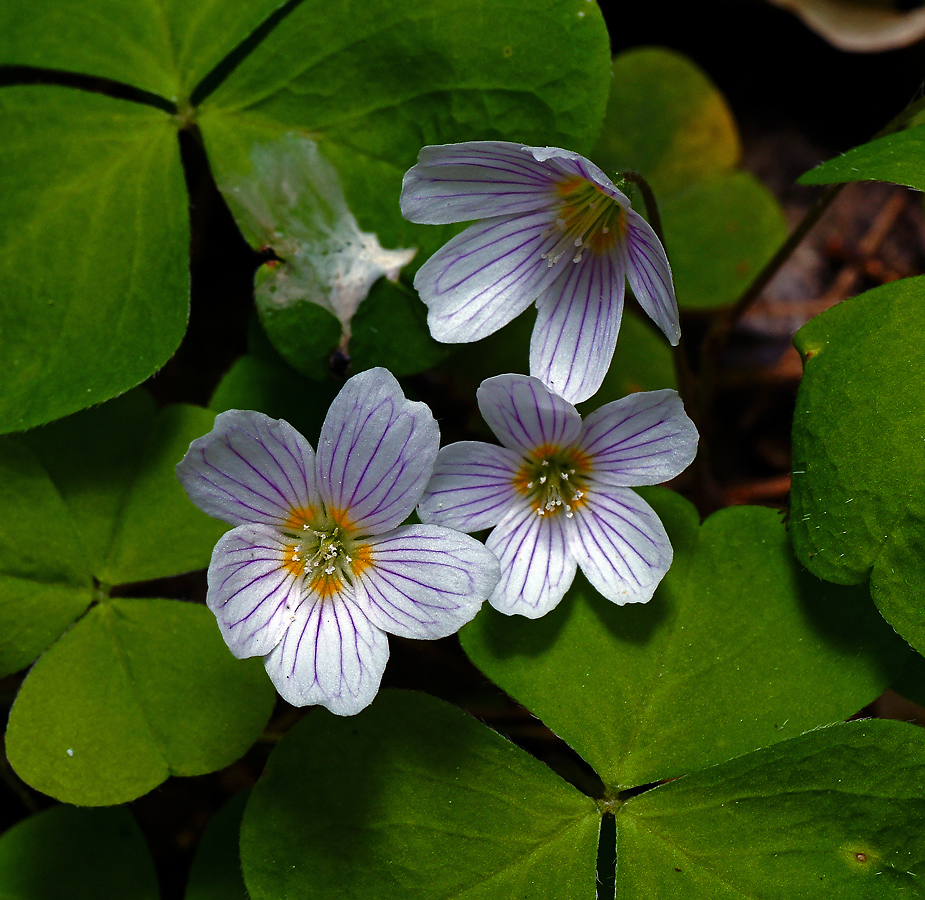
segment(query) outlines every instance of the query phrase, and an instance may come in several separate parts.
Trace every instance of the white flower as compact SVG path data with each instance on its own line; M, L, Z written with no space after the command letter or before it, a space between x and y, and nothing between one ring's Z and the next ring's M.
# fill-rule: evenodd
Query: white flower
M556 606L572 583L578 565L599 593L617 604L648 601L670 565L673 551L659 518L630 487L665 482L687 467L696 453L697 433L674 390L634 394L601 407L583 421L573 406L532 377L507 374L485 380L477 391L481 413L503 446L463 441L443 448L419 508L421 520L469 532L494 527L486 543L501 562L502 576L489 600L500 612L538 618Z
M535 148L504 142L485 141L426 147L420 153L418 163L405 174L401 199L402 214L412 222L435 224L483 219L450 241L419 269L414 284L429 309L428 322L435 339L450 343L475 341L495 332L535 301L539 311L530 348L530 373L573 404L595 394L613 358L627 279L638 301L674 345L680 340L680 329L670 267L664 249L651 227L599 168L576 153L556 148Z
M430 639L448 636L473 617L500 577L498 561L482 544L463 534L433 525L401 525L417 504L432 472L440 437L436 422L426 405L406 400L396 379L384 369L372 369L349 379L333 403L322 427L317 456L308 442L286 422L256 412L230 411L217 415L213 432L193 442L176 472L191 500L208 514L236 526L217 543L209 569L207 602L229 647L236 657L264 656L268 674L283 697L295 705L321 704L338 715L353 715L369 704L376 694L389 654L386 632L406 637Z

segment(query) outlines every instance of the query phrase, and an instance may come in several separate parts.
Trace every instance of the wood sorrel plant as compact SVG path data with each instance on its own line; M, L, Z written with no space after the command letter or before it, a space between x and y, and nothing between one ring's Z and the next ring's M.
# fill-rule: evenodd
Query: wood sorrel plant
M738 166L739 135L721 96L689 60L655 47L609 57L608 30L591 0L324 3L312 0L140 4L9 0L0 6L0 263L4 296L0 309L0 666L7 707L0 895L26 900L72 897L433 898L882 898L920 896L925 867L925 735L912 722L854 718L889 687L925 699L925 583L923 278L902 277L823 312L794 336L805 363L793 423L792 489L784 518L770 508L721 504L722 355L742 317L836 193L832 187L788 238L778 201ZM925 190L919 101L889 123L879 138L807 173L805 184L877 179ZM216 183L243 233L218 265L201 265L220 224L233 228ZM258 279L258 304L229 304L234 267ZM660 331L623 303L626 286Z

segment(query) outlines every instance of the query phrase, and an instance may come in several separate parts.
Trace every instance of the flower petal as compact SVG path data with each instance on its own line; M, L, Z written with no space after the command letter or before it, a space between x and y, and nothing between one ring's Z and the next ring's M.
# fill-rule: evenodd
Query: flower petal
M696 428L685 412L680 397L672 390L636 393L604 405L589 415L583 422L580 447L592 460L595 480L622 486L657 484L675 477L691 463L696 455L698 436Z
M596 483L592 478L585 492L584 503L574 511L577 538L572 546L578 564L592 585L606 598L619 605L648 601L671 564L673 552L665 529L653 510L632 490Z
M556 172L540 162L525 148L516 143L493 141L479 141L423 147L418 157L418 162L404 176L400 203L402 214L409 221L428 224L454 223L496 216L529 212L548 206L552 201Z
M496 526L520 495L513 481L522 463L522 456L509 449L479 442L467 441L452 444L440 450L433 474L417 510L422 522L444 526L465 532L472 532Z
M478 405L484 419L504 446L525 456L533 455L538 448L568 446L574 443L580 433L581 419L574 406L553 393L537 378L514 374L504 374L484 380L477 391Z
M576 569L576 559L570 551L571 533L570 521L561 515L538 516L532 508L523 503L505 518L490 534L485 546L499 558L501 569L501 578L489 600L490 604L506 615L522 615L528 618L540 618L558 604L573 581Z
M408 638L435 639L452 634L474 617L497 583L501 575L498 560L484 545L468 536L438 525L403 526L383 536L369 539L370 564L358 574L355 584L357 602L375 625L387 632Z
M234 655L239 658L266 655L280 642L288 624L291 610L299 605L303 582L285 568L287 548L285 537L263 525L242 525L225 534L215 546L208 572L207 605L216 616L222 636Z
M309 442L285 421L272 419L259 412L232 410L216 415L214 429L203 437L193 441L185 457L176 467L177 476L193 503L209 515L234 525L248 523L282 527L295 510L308 510L318 505L318 498L314 478L314 454Z
M304 603L280 643L265 659L266 670L281 696L294 706L321 705L337 715L354 715L370 704L377 693L389 654L388 637L370 622L350 596L343 594L336 597Z
M526 148L537 161L560 173L565 178L577 175L595 184L607 194L617 201L626 209L630 208L631 203L628 197L618 189L603 171L589 160L575 152L553 147L533 147ZM561 176L558 180L564 180Z
M679 313L673 285L671 270L665 251L654 231L645 219L633 210L625 209L627 232L621 246L627 278L633 293L640 305L666 335L673 346L678 344L680 337Z
M609 368L616 345L622 312L625 285L622 261L617 254L599 255L587 249L581 262L569 264L538 300L538 315L531 340L530 353L530 373L540 379L554 392L573 404L586 400L597 392Z
M528 307L556 278L559 266L550 267L542 255L556 244L557 232L551 227L555 213L541 211L528 214L498 217L471 226L444 246L419 269L414 280L414 286L429 309L428 322L432 335L436 340L449 343L462 343L476 341L496 331Z
M345 515L355 533L378 534L390 530L402 522L417 505L431 475L439 444L439 429L426 404L406 400L395 377L384 368L373 368L348 379L329 409L320 435L317 459L317 487L331 515Z

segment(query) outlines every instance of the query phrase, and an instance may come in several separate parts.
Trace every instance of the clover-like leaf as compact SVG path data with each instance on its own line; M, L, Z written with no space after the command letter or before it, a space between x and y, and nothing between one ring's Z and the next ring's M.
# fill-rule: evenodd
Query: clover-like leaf
M152 399L144 391L136 391L94 409L84 411L22 437L39 459L71 512L79 537L89 553L91 571L98 581L108 585L147 580L203 568L208 564L213 546L228 527L203 514L189 502L173 471L193 440L210 430L215 414L195 406L172 405L157 413Z
M143 0L127 5L119 0L59 0L53 3L34 4L26 0L6 0L0 7L0 65L20 65L67 71L122 82L173 101L187 100L195 86L279 7L283 0L250 0L243 3L224 0L199 0L194 4L168 0Z
M227 766L245 752L268 720L275 695L259 659L237 660L227 650L206 607L172 600L108 600L97 605L41 657L25 679L11 711L6 737L8 759L20 777L35 788L67 802L84 805L109 805L134 799L172 775L197 775Z
M896 281L845 301L812 320L797 333L794 341L804 358L804 376L798 393L793 428L793 480L790 525L796 555L817 576L845 585L870 580L870 594L888 621L920 652L925 651L925 617L921 600L925 584L925 418L925 397L915 387L925 366L925 330L921 314L925 292L925 277Z
M859 721L821 729L671 782L627 801L617 810L617 900L713 900L744 897L777 900L830 897L845 900L882 900L921 897L920 877L925 873L925 800L920 789L925 772L925 732L913 726L887 721Z
M460 632L464 650L482 671L535 714L579 752L613 789L632 787L689 772L774 743L814 727L847 718L882 692L902 666L908 651L879 617L864 588L841 588L816 580L795 561L779 515L767 508L733 507L714 514L700 527L693 506L664 488L644 492L668 529L675 561L648 605L617 607L604 599L579 578L559 608L536 622L501 615L487 608Z
M253 789L241 829L241 859L249 896L257 900L375 897L381 900L415 897L465 897L474 900L515 897L577 900L593 896L600 815L595 803L562 780L548 768L459 710L420 693L383 691L373 705L354 718L341 719L319 710L298 723L275 748L262 778Z
M130 895L135 900L156 900L160 897L155 870L143 836L132 816L126 809L81 809L59 805L25 819L0 836L0 896L7 900L121 900Z
M164 111L80 91L49 86L0 88L0 194L4 199L4 214L0 221L0 280L4 285L4 300L0 308L0 345L6 349L0 372L0 432L25 429L113 397L145 380L173 354L185 330L189 303L188 249L189 231L185 189L174 124Z
M31 662L91 604L93 584L90 566L71 514L47 474L27 448L14 439L7 437L0 441L0 601L0 677L15 672Z

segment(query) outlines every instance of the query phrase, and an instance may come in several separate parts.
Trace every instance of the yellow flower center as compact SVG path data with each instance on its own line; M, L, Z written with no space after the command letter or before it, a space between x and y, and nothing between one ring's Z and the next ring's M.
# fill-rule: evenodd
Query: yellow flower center
M601 254L611 250L624 236L626 229L626 216L623 207L597 185L579 176L575 176L559 183L555 189L561 198L560 213L549 230L549 234L559 231L559 238L553 247L542 255L551 268L565 254L572 254L572 262L579 263L585 250Z
M309 588L325 599L340 593L345 583L352 584L355 577L371 564L371 553L368 545L356 541L354 529L343 511L316 513L312 510L294 510L286 524L288 536L294 541L285 550L283 565L293 576L306 578Z
M523 495L529 498L535 513L539 516L563 514L568 518L572 518L576 509L586 502L586 489L591 467L590 459L578 449L545 446L536 449L524 462L514 479L514 484Z

